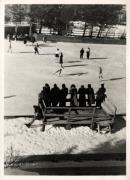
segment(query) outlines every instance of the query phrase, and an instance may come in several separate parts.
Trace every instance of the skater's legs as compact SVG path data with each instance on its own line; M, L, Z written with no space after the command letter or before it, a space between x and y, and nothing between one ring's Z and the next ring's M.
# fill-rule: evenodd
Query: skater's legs
M59 77L61 75L62 69L60 69L59 72Z

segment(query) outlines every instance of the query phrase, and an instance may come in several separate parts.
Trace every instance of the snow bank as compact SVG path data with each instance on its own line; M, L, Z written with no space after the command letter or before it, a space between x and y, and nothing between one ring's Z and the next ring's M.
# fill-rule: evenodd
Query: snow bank
M30 119L20 118L15 119L5 120L5 132L4 137L5 147L4 145L5 151L5 157L9 156L11 147L13 148L13 152L16 156L19 155L28 155L51 154L71 154L84 153L82 154L89 153L104 153L125 152L125 127L121 129L113 134L107 133L109 134L100 134L95 131L92 131L89 127L85 126L82 126L74 128L68 131L63 128L65 127L54 127L50 125L46 125L46 130L43 132L40 131L42 123L40 121L36 121L32 127L31 128L27 128L24 124L30 121Z

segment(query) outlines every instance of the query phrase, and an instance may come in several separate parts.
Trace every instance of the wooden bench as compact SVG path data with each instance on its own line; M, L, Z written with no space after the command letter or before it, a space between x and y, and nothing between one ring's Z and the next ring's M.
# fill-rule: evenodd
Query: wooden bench
M93 130L96 124L98 131L100 134L100 130L101 126L108 126L109 128L110 133L111 131L111 124L115 123L114 122L115 117L116 113L116 109L110 114L106 112L105 108L98 108L94 105L90 107L72 107L68 106L64 107L46 107L44 101L43 102L44 107L45 108L41 107L43 116L43 120L42 118L43 124L42 131L46 130L45 129L45 126L50 124L55 125L65 125L66 130L70 130L72 125L90 125L90 126Z

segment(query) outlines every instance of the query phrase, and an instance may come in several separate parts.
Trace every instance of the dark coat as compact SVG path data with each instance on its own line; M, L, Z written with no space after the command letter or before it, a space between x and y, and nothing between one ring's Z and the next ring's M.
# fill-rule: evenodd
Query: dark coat
M63 54L61 54L60 57L60 64L63 64Z
M57 105L59 101L60 89L57 87L53 87L51 90L50 94L52 105L53 106L57 106Z
M77 94L77 88L71 88L70 91L70 96L71 94L70 101L70 105L73 106L77 106L78 105Z
M44 101L46 106L49 107L51 106L51 102L50 91L50 87L44 87L41 93L42 93L42 98Z
M88 95L88 104L90 105L95 103L95 97L93 88L89 87L91 88L87 88L86 90L86 94Z
M64 87L66 88L62 88L60 91L60 106L62 107L66 106L66 98L68 94L68 88Z
M102 87L100 88L99 89L96 94L97 95L96 99L101 101L102 102L105 100L106 94L105 95L106 89Z
M80 52L81 55L85 54L84 53L84 49L81 49Z
M80 87L78 91L79 97L79 106L81 107L85 107L86 105L86 98L85 93L86 95L86 89L81 87L81 89Z

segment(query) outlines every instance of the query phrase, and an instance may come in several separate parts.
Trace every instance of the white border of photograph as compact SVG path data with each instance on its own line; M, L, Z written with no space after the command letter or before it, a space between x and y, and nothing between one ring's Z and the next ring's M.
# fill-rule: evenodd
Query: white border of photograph
M44 0L0 0L0 83L0 128L0 146L1 144L0 151L0 171L1 179L10 179L14 180L18 178L19 178L19 180L24 178L25 179L27 178L31 180L36 178L41 179L47 179L47 180L52 178L56 180L67 179L71 179L75 180L80 179L88 180L99 179L107 180L110 178L117 180L122 179L130 179L130 175L129 171L130 167L130 159L129 155L130 149L129 136L130 136L129 132L130 122L129 123L130 117L129 113L130 109L130 61L129 63L130 59L129 51L130 51L129 43L130 21L129 23L130 11L130 4L129 0L79 0L52 0L48 0L50 1ZM127 69L126 70L126 78L127 86L126 84L127 90L126 96L127 110L127 119L126 117L127 125L127 167L126 165L127 171L127 175L125 176L30 176L4 176L3 159L4 149L4 143L3 138L4 130L4 126L3 111L4 113L3 106L4 84L4 57L3 59L4 51L3 41L4 39L4 4L58 4L56 3L73 4L126 4L127 6L127 38L126 65Z

